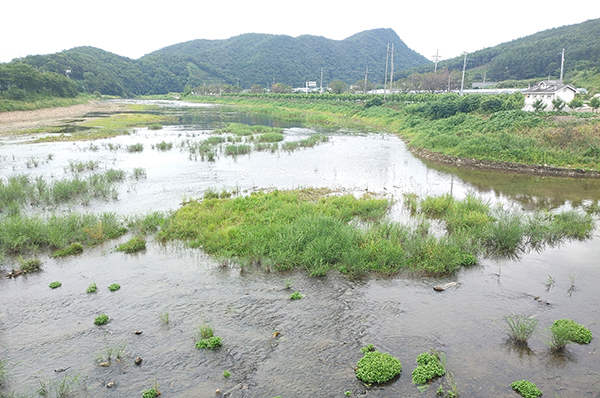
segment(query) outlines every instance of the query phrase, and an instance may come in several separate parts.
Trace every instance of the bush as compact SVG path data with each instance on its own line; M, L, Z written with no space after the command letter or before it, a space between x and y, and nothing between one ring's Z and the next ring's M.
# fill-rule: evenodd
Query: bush
M137 236L122 244L117 247L116 250L117 251L128 253L132 253L140 251L146 248L146 241L142 236Z
M526 398L536 398L542 395L542 393L535 384L529 381L524 380L515 381L511 384L511 388L523 397Z
M98 325L102 325L106 324L109 321L109 317L105 314L100 314L102 315L97 316L94 321L94 324Z
M446 372L437 352L433 352L431 353L423 353L418 356L416 361L418 365L412 373L412 380L414 384L424 384L435 377L443 376Z
M210 349L214 349L218 348L222 346L221 337L213 336L211 338L198 340L194 346L198 349L203 349L205 348Z
M378 351L367 351L357 364L356 373L357 378L368 384L377 383L383 383L387 382L400 374L402 369L400 361L398 359L387 353L383 353Z
M302 299L303 296L297 291L293 293L289 296L290 300L297 300Z
M568 341L580 344L586 344L590 343L593 337L592 332L588 329L572 320L568 319L560 319L555 321L551 328L552 334L561 336Z

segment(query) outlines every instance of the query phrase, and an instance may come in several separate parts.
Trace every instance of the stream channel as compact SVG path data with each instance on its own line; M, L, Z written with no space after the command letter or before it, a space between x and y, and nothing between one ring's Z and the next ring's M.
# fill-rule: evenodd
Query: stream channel
M150 239L145 252L126 254L113 250L131 235L59 260L42 253L42 272L0 281L0 359L7 361L8 379L1 392L15 392L15 397L34 396L41 385L50 386L58 396L61 382L68 386L73 397L137 397L156 382L163 397L213 397L217 389L231 397L298 398L360 396L385 397L434 397L441 380L436 380L423 393L410 381L418 354L434 349L443 352L461 397L518 397L509 384L522 379L533 381L547 397L600 397L600 324L600 240L597 220L592 239L521 255L518 259L486 258L450 277L436 278L407 276L373 277L355 280L331 271L326 277L310 277L303 272L274 273L231 265L226 266L181 243L161 244ZM94 141L34 143L26 136L0 137L0 178L26 173L50 180L71 177L70 162L97 162L97 169L80 173L85 175L111 168L126 171L126 180L118 185L118 198L58 208L51 211L114 212L122 216L177 209L186 198L201 198L206 190L235 190L244 195L261 188L329 187L360 196L368 190L396 201L389 216L400 221L408 216L402 205L403 194L434 195L450 193L461 200L469 193L520 211L579 209L600 199L600 180L541 177L457 168L426 163L413 156L399 137L385 133L307 127L267 117L239 113L220 106L163 101L137 101L161 105L161 111L178 117L180 121L156 131L138 127L132 134ZM184 140L201 140L226 121L284 127L285 142L296 141L317 133L329 135L329 141L293 151L256 151L235 157L219 154L213 162L196 159L180 146ZM356 378L353 370L361 356L360 348L370 343L400 359L403 368L400 377L387 385L367 387ZM570 344L560 355L550 352L545 342L546 329L559 318L569 318L589 328L596 338L588 345ZM512 313L533 315L539 319L538 333L531 338L527 349L508 342L502 316ZM224 341L219 350L199 350L194 347L194 330L206 321ZM109 348L124 347L122 360L104 368L95 361ZM110 322L100 328L92 322L99 313L109 314ZM454 280L458 285L438 293L431 287ZM151 147L163 141L174 143L171 150L159 151ZM143 142L143 152L127 152L126 146ZM131 178L135 168L144 168L146 178ZM97 294L85 293L91 281L99 285ZM305 295L301 300L288 300L294 290ZM106 289L112 282L122 285L115 293ZM62 288L47 288L51 281L61 281ZM169 313L169 323L160 322L159 315ZM144 359L140 366L133 364L138 356ZM2 276L11 268L3 266Z

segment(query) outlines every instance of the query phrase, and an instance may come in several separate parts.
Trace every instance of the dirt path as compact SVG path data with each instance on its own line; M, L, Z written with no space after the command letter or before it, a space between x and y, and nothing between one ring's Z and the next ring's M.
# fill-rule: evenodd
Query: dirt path
M16 132L27 129L50 126L54 126L64 124L65 119L81 118L83 120L83 116L92 112L99 112L103 113L110 112L116 112L125 107L126 105L112 102L94 101L89 101L91 102L65 107L47 108L38 110L24 111L0 112L0 135L12 132Z

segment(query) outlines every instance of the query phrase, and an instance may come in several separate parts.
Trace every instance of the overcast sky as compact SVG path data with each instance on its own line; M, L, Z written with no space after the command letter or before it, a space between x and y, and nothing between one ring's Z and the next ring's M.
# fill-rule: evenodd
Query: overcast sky
M465 51L471 52L552 28L600 18L600 2L596 0L580 0L573 3L562 1L553 6L547 1L508 0L492 2L450 0L410 1L376 0L359 2L314 0L293 1L271 0L172 0L168 1L112 0L97 1L67 0L5 0L0 8L0 62L8 62L14 58L34 54L49 54L79 46L91 46L135 59L169 45L196 39L224 39L244 33L260 33L283 34L295 37L306 34L340 40L364 30L379 28L392 28L411 49L430 59L439 51L441 59L453 58Z

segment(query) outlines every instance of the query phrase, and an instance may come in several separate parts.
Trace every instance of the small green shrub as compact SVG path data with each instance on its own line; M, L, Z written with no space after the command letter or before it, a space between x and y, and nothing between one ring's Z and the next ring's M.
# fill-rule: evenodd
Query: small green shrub
M26 260L21 257L20 257L16 259L19 262L20 266L20 270L27 273L32 272L39 271L41 267L42 261L36 258Z
M368 384L377 383L385 383L392 379L400 373L402 368L399 360L388 353L384 353L377 351L371 351L364 353L363 357L357 362L356 373L357 378Z
M120 289L120 285L116 283L114 283L110 285L109 284L108 289L112 292L116 291Z
M572 320L568 319L559 319L554 322L550 330L555 339L560 342L564 340L568 342L574 342L580 344L586 344L590 343L593 337L592 332L588 329Z
M529 381L524 380L515 381L511 384L511 388L523 397L526 398L536 398L542 395L542 393L535 384Z
M95 293L97 290L97 286L95 282L92 282L88 287L86 290L87 293Z
M445 368L440 359L439 353L432 351L432 353L423 353L418 356L416 361L418 365L412 373L412 380L414 384L424 384L436 377L441 377L446 373Z
M62 286L61 282L56 281L51 283L50 282L49 286L51 289L55 289L61 286Z
M511 315L505 315L504 317L506 324L505 328L509 335L511 339L520 344L526 345L528 340L535 331L538 323L538 319L525 315L509 314Z
M159 316L159 321L164 324L166 325L169 324L169 313L167 312L163 313L162 312Z
M137 236L132 238L128 241L116 247L116 251L128 253L134 253L142 250L146 248L146 241L142 236Z
M223 375L225 378L229 378L231 375L231 373L229 371L225 370L223 371Z
M198 340L194 346L198 349L215 349L221 347L222 345L221 337L213 336L211 338Z
M290 300L298 300L303 298L303 295L297 291L296 291L289 296Z
M82 244L78 242L74 242L67 246L62 249L56 250L52 255L54 258L74 255L82 253L84 250L84 248Z
M127 151L130 152L142 152L143 150L143 144L141 143L135 143L137 144L128 145L127 147Z
M106 324L109 321L109 317L105 314L100 314L102 315L97 316L94 321L94 324L98 325L102 325Z
M143 391L141 397L144 398L155 398L159 396L160 395L159 391L155 388L154 387L147 390Z

